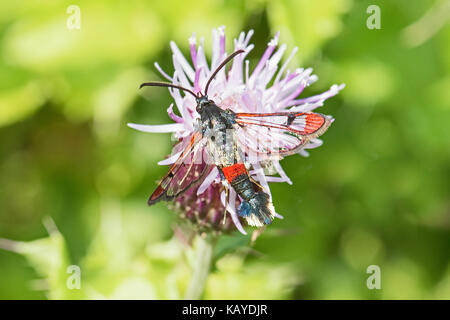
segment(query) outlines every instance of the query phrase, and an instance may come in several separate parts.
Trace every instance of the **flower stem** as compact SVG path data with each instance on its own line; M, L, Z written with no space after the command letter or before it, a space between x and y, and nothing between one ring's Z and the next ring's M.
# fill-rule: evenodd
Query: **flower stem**
M214 248L216 241L215 237L211 236L207 236L204 238L199 235L196 239L196 247L195 258L193 274L186 292L185 297L186 300L196 300L200 299L204 291L205 286L209 273L212 261Z

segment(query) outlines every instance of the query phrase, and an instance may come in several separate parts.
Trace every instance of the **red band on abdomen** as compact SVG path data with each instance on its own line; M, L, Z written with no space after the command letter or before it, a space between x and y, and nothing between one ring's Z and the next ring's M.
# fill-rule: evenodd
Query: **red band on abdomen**
M224 175L228 182L230 183L238 176L243 174L248 175L247 170L244 164L242 163L238 163L231 166L226 167L222 168Z

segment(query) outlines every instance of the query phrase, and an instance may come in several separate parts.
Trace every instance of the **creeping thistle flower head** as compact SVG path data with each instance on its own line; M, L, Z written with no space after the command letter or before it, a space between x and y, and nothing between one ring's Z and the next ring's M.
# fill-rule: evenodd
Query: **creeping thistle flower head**
M334 85L327 91L311 97L299 98L303 90L319 78L312 74L312 68L299 68L292 71L286 68L298 48L293 49L282 65L279 64L286 50L286 44L278 47L279 33L270 41L263 55L254 69L250 70L247 56L255 46L249 43L254 31L250 30L247 34L243 32L234 41L234 51L245 50L242 54L237 55L232 61L228 73L223 67L217 74L208 89L208 98L216 103L219 107L239 113L268 113L294 111L299 112L309 112L323 105L324 101L338 93L345 85ZM218 169L213 165L198 184L192 187L174 200L174 206L182 218L189 220L196 229L201 231L210 230L227 231L236 228L242 233L246 234L236 210L241 200L232 187L228 198L227 211L232 219L224 220L225 206L225 192L222 185ZM212 73L228 55L225 49L225 38L224 27L213 30L211 64L206 61L203 39L198 42L194 34L189 40L190 50L190 63L175 43L171 42L174 71L172 77L155 62L156 69L169 81L197 93L203 92L206 84ZM156 133L171 132L178 143L174 147L172 155L157 164L162 165L173 165L180 155L180 147L190 140L194 134L199 116L196 99L190 94L185 94L174 88L168 88L174 101L167 109L168 115L175 122L163 125L149 125L129 124L130 127L140 131ZM278 159L263 159L256 157L246 159L250 177L271 197L269 182L284 182L293 184L284 171ZM323 142L313 137L297 152L303 156L308 156L307 149L319 147ZM261 138L261 132L255 132L255 137L237 137L251 143ZM269 139L278 139L270 136L270 129L265 132ZM174 105L179 112L174 112ZM278 218L282 217L275 213Z

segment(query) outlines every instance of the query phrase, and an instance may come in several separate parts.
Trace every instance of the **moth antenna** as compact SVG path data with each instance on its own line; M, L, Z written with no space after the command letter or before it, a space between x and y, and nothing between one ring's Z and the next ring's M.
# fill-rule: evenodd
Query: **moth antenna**
M216 69L210 77L206 85L205 90L205 95L207 95L208 89L211 82L220 70L230 61L236 56L246 51L243 50L241 49L236 51L226 58Z
M194 92L188 89L181 86L176 85L168 82L149 82L145 83L142 83L139 88L140 89L143 87L148 86L163 87L167 87L176 88L187 92L194 96L197 100L198 97Z

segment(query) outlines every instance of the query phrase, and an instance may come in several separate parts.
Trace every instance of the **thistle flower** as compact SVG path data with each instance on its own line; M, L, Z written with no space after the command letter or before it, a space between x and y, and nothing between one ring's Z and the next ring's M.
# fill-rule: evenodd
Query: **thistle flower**
M237 112L258 113L268 113L288 111L307 112L323 105L324 101L338 93L345 85L333 85L329 90L317 95L305 98L297 98L305 88L317 80L317 76L312 74L312 69L298 68L291 72L287 67L298 48L294 48L284 63L279 67L282 57L286 50L286 45L282 45L277 49L279 37L278 32L269 43L262 57L251 73L249 69L249 61L245 58L255 45L249 43L254 30L250 30L246 35L243 31L234 42L234 51L242 49L244 53L235 57L228 73L223 69L219 71L209 88L208 95L219 107ZM200 230L211 229L225 231L233 229L233 224L241 233L246 234L236 210L241 200L234 190L230 188L229 201L226 207L233 223L221 224L225 210L225 193L222 187L218 169L214 167L197 187L193 187L174 200L175 207L183 217L189 220ZM155 62L155 68L171 83L182 86L196 93L201 91L213 72L226 57L224 27L213 30L212 58L210 66L206 60L203 39L198 43L194 34L189 40L191 61L191 65L174 42L170 43L173 54L174 74L170 76ZM190 95L182 95L178 89L168 88L180 115L174 112L172 103L167 110L169 116L175 123L160 125L127 124L132 128L146 132L173 133L174 137L179 143L175 145L172 155L157 164L162 165L169 165L174 163L180 155L180 146L191 139L199 116L196 110L196 100ZM284 171L278 159L266 161L256 158L250 161L250 176L258 182L271 199L269 182L292 182ZM311 139L298 153L303 156L308 156L307 149L319 147L323 142L319 139ZM279 218L283 218L279 214L275 214Z

